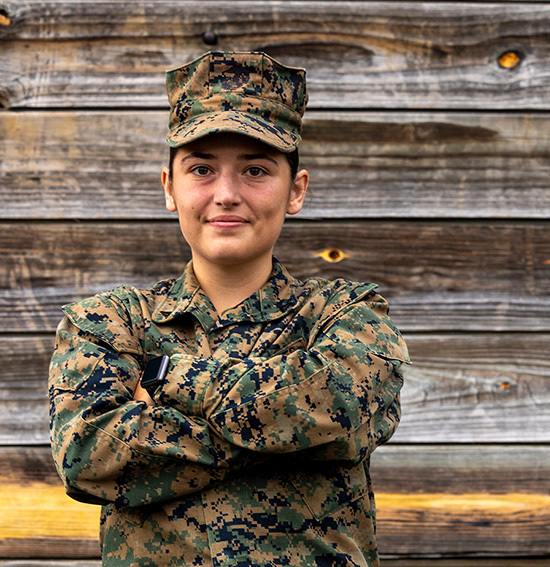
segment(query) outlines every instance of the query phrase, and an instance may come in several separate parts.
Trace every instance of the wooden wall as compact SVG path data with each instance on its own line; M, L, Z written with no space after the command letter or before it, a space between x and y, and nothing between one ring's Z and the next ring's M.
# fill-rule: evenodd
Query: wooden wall
M179 273L189 256L174 218L163 209L159 170L168 157L164 139L167 117L164 72L209 50L263 50L286 63L308 68L310 103L304 128L303 163L311 172L313 193L303 213L286 224L277 253L295 275L343 276L378 282L409 344L414 364L406 370L402 423L393 441L376 453L372 463L379 510L379 544L387 567L520 567L549 565L550 545L550 2L172 1L0 1L0 557L10 566L98 567L97 508L73 502L64 495L49 455L46 386L47 367L61 304L126 282L148 286L164 275Z

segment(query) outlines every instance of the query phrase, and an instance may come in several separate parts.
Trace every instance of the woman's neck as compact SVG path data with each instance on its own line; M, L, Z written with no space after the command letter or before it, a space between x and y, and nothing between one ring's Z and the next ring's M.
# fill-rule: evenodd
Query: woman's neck
M267 282L272 271L272 258L270 256L259 261L235 265L220 265L205 261L200 258L193 258L193 269L198 282L203 290L212 302L218 314L237 305L261 288Z

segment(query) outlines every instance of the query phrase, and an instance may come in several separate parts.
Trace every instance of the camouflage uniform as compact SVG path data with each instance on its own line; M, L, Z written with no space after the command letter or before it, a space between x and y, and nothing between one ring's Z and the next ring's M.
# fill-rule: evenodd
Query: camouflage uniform
M399 422L400 364L409 359L404 341L387 315L387 302L374 291L375 285L313 278L303 282L293 279L275 259L271 278L260 290L218 318L213 305L197 283L190 262L180 279L162 281L147 291L127 286L64 307L50 374L52 444L55 461L69 495L81 501L102 504L101 539L104 565L122 566L377 566L374 503L369 477L369 456L375 448L389 439ZM155 407L132 398L146 359L163 354L171 356L166 382L155 391Z
M374 285L312 278L303 283L292 278L276 260L270 279L261 289L219 317L210 299L202 292L190 263L179 279L162 281L147 291L126 286L65 307L50 371L52 448L57 467L70 497L102 505L101 538L104 565L123 566L320 566L377 566L378 562L374 533L374 502L369 477L369 455L393 434L399 419L400 366L408 357L404 342L387 315L386 302L374 292ZM167 74L167 88L171 109L168 142L174 148L209 134L232 132L247 135L288 153L298 147L302 119L307 99L304 69L288 68L262 53L216 53L208 54ZM146 361L165 353L170 359L166 381L153 392L155 406L133 398Z

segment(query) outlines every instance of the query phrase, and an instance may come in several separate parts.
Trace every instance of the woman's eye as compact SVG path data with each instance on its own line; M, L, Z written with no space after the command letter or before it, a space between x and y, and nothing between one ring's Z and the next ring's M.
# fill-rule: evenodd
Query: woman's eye
M260 177L266 174L265 170L259 167L253 166L248 169L247 172L251 177Z
M200 176L205 176L209 174L211 169L206 166L196 166L191 170L195 175Z

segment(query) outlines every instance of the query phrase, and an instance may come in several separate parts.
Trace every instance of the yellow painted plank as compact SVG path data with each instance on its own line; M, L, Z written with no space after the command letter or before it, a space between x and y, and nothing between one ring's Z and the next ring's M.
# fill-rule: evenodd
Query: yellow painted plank
M468 512L474 520L476 514L500 516L507 516L518 513L541 514L550 515L550 496L541 494L508 493L502 494L479 493L451 494L439 493L417 494L381 493L376 495L376 501L379 516L389 513L408 510L443 511L450 514Z
M22 539L34 539L40 537L61 537L69 539L97 539L98 535L100 507L77 502L66 496L62 487L36 483L31 483L24 486L13 484L4 484L0 486L0 540L9 538ZM539 494L491 494L487 493L447 494L443 493L421 494L379 493L377 497L378 516L381 520L399 514L421 510L429 514L431 510L435 514L445 513L454 516L467 515L473 522L478 516L505 517L520 514L528 514L532 516L548 515L550 508L550 496Z
M94 539L98 538L100 507L77 502L66 495L62 487L36 483L31 483L25 486L5 484L0 487L0 539L16 538L25 539L43 537L63 537L69 539Z

